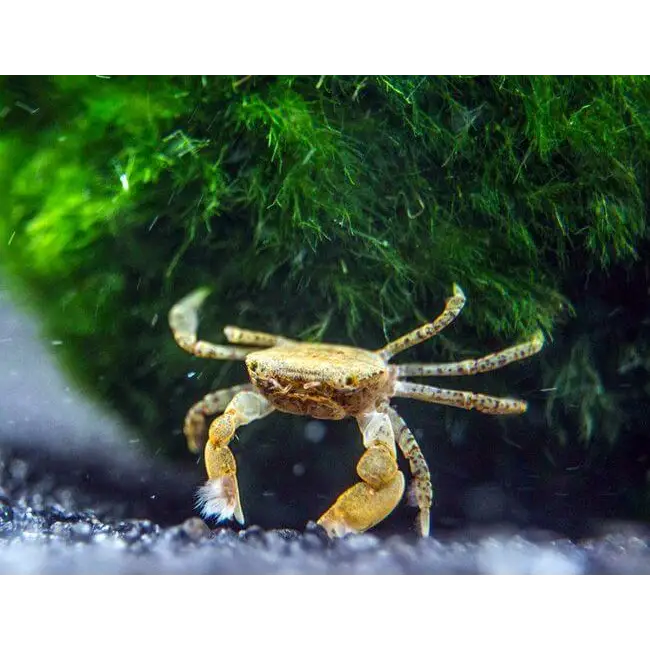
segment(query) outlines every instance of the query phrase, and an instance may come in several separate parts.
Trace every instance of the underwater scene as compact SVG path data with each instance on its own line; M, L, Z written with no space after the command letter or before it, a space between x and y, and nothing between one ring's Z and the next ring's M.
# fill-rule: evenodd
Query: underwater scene
M650 574L650 76L7 76L0 78L0 573Z

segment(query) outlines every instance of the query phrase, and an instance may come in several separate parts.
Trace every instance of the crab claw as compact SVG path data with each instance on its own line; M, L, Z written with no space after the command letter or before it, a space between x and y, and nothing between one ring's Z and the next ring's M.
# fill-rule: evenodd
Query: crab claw
M214 446L209 440L205 448L205 457L206 467L209 478L205 485L200 488L197 495L197 506L205 518L215 518L220 522L234 518L241 524L245 523L241 506L236 471L236 463L231 451L226 446Z

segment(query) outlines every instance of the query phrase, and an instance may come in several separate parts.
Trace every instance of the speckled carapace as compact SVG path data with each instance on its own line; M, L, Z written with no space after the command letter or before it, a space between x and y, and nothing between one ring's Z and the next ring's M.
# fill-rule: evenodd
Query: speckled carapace
M274 335L227 326L224 331L229 345L219 345L197 339L198 310L209 292L201 288L184 298L170 309L169 323L175 339L181 348L199 357L218 359L237 359L245 361L251 382L210 393L190 408L185 421L184 430L190 450L197 453L203 446L208 481L199 491L198 501L204 516L224 520L234 518L242 524L244 520L236 474L236 462L228 446L238 427L265 416L275 410L322 419L356 418L363 437L365 451L357 465L357 472L361 480L346 490L317 521L332 537L362 532L376 525L392 512L403 496L405 485L404 474L398 469L396 453L398 447L408 460L413 479L413 492L419 508L417 531L421 536L428 536L432 491L429 470L416 439L390 402L393 397L410 398L484 412L493 415L523 413L527 404L519 400L448 389L403 381L404 377L469 375L490 371L535 354L544 344L540 331L529 341L480 358L449 363L396 365L388 362L394 355L437 334L457 317L466 301L462 290L455 284L453 292L440 316L376 351L340 345L300 342ZM205 419L219 414L208 427Z

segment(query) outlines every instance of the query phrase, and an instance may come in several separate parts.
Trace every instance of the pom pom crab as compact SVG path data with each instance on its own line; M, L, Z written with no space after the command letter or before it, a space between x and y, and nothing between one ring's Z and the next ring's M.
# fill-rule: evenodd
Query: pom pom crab
M340 345L300 342L275 335L228 326L223 330L230 345L219 345L197 339L199 309L209 292L203 288L195 291L175 304L169 312L169 324L176 341L181 348L199 358L244 360L251 382L211 393L191 407L185 419L184 430L189 449L197 454L203 446L208 481L199 491L199 503L203 515L220 521L234 518L243 525L244 519L236 474L236 462L229 445L238 427L269 415L273 410L331 420L355 417L361 431L365 450L356 468L360 481L346 490L317 522L333 537L366 531L387 517L401 501L405 487L405 479L397 464L398 447L408 461L413 478L413 493L419 509L416 527L420 536L428 536L432 493L429 469L416 440L409 428L389 402L394 396L470 409L493 415L522 413L527 409L524 401L407 382L403 378L421 376L459 376L488 372L537 353L544 343L540 331L529 341L480 358L448 363L413 363L397 365L388 363L393 356L434 336L456 319L465 304L465 297L460 287L454 284L453 293L439 317L375 351ZM207 418L218 414L211 424L207 428Z

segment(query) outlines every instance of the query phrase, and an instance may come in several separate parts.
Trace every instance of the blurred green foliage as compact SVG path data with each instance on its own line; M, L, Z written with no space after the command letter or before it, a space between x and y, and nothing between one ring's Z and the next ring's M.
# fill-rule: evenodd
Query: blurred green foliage
M454 281L461 285L470 299L452 342L441 336L443 357L471 350L478 335L497 345L520 340L539 325L550 334L581 298L575 278L636 261L639 244L645 240L650 149L650 78L642 77L46 77L4 77L0 82L0 254L2 266L28 301L42 313L47 334L61 340L62 360L87 389L96 392L165 446L169 429L179 432L184 410L209 388L242 379L242 369L187 358L174 346L165 321L171 303L199 284L215 288L205 313L205 337L222 340L218 329L229 323L299 336L377 346L438 313ZM577 381L592 400L578 404L584 436L593 434L592 410L602 403L602 381L590 369L589 351L579 342L551 375L559 398L575 394Z

